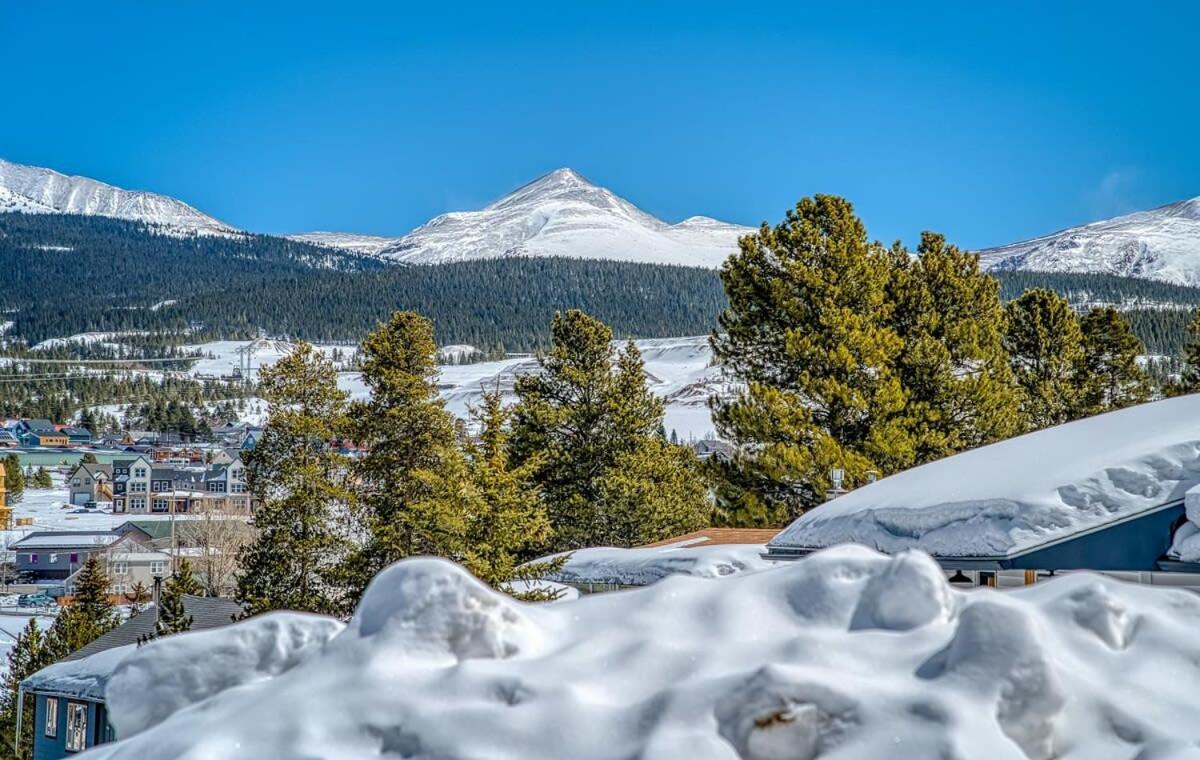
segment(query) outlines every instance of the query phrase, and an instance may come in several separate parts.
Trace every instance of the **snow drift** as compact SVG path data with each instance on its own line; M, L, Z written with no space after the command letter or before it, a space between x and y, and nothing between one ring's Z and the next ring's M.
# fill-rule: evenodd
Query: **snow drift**
M713 579L676 576L644 589L589 596L556 605L526 605L489 590L452 563L409 559L377 576L348 627L319 646L302 647L271 673L237 658L214 657L206 680L232 684L199 701L183 700L153 726L89 753L89 758L431 758L448 759L840 760L891 758L1085 759L1161 760L1200 756L1200 667L1200 598L1186 592L1130 585L1083 573L1016 591L955 591L929 556L911 552L892 558L849 545L767 570ZM187 670L245 636L250 622L153 643L132 655L167 673L172 665ZM143 682L114 677L108 685L109 704L132 710L161 698Z
M804 514L768 544L772 547L821 548L843 543L857 543L891 553L917 548L937 556L1002 557L1182 499L1188 489L1200 483L1200 395L1190 395L1129 408L1024 435L908 470L855 490Z

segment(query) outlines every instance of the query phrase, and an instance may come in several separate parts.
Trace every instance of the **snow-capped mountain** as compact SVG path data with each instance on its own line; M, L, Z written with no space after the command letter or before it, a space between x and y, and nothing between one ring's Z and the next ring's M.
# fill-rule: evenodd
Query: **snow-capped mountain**
M378 239L359 240L360 236L342 236L332 233L310 233L291 238L367 252L393 262L428 264L492 258L553 256L695 266L715 268L737 248L737 238L752 229L696 215L677 224L666 223L566 167L544 175L478 211L446 213L373 251L359 246L377 246Z
M312 232L285 235L288 239L371 256L376 256L384 249L396 243L400 238L371 235L367 234L316 231Z
M1031 240L978 251L984 269L1100 273L1150 279L1191 286L1200 285L1200 197L1156 208L1071 228Z
M173 198L148 192L124 190L89 178L65 175L49 169L18 164L0 159L0 212L57 213L104 216L147 223L175 233L232 234L237 230Z

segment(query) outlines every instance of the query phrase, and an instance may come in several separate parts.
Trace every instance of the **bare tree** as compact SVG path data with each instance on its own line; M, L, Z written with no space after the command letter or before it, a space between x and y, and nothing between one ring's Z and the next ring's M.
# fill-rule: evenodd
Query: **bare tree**
M252 538L252 530L245 515L231 515L218 508L205 510L191 519L180 521L177 528L180 547L189 554L202 586L207 596L230 596L236 585L235 575L238 570L238 557L241 550Z

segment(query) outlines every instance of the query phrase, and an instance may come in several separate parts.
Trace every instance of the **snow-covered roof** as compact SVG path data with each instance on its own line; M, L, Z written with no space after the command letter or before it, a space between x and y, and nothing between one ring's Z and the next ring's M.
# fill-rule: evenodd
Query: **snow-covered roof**
M860 488L809 511L769 541L770 550L812 550L844 543L859 543L891 554L914 547L940 557L998 558L1010 556L1143 513L1180 503L1188 489L1200 482L1200 395L1190 395L1146 404L1050 428L980 448L917 467Z
M48 692L98 701L103 700L106 685L117 664L137 649L136 643L105 650L81 659L61 661L38 671L24 680L22 684L27 691Z
M562 569L548 578L559 583L580 584L650 585L672 575L683 575L710 578L760 570L773 564L762 559L764 545L694 545L682 544L624 549L610 547L588 548L574 551Z
M113 532L88 532L50 531L33 533L10 545L9 549L30 549L75 548L95 546L107 546L121 539L123 535Z

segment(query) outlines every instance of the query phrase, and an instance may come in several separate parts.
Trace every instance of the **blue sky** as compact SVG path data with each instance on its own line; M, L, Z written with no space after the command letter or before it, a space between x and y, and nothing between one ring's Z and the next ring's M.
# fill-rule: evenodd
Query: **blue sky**
M0 157L173 195L237 226L271 232L330 229L399 235L441 211L474 208L547 171L568 165L668 221L699 213L748 224L777 220L797 198L819 192L843 194L855 203L875 238L914 240L921 229L939 229L966 247L1003 243L1113 214L1200 195L1200 110L1193 53L1200 12L1184 3L921 3L711 3L702 2L496 3L114 2L2 3L0 25L5 73L0 98Z

